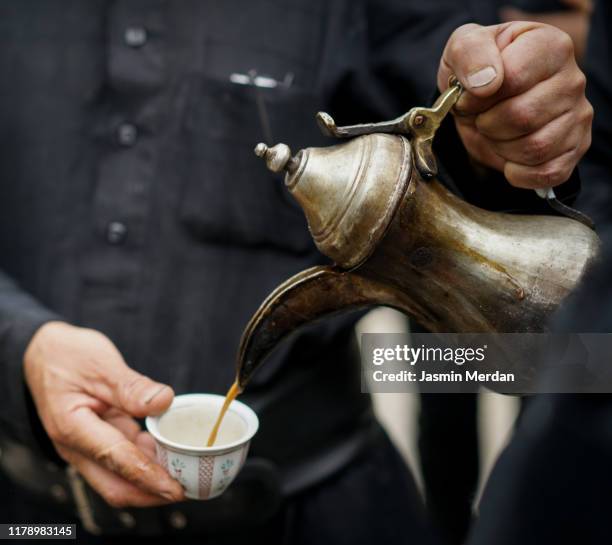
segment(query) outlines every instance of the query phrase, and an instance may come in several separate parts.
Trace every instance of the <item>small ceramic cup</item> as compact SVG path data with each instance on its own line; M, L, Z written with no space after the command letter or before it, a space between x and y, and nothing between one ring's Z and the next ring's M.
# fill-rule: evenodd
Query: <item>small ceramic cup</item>
M146 417L146 427L156 441L157 460L185 489L185 494L189 499L205 500L214 498L222 494L228 487L242 468L248 452L250 441L257 431L259 423L256 414L246 405L236 400L232 402L221 426L214 447L205 447L208 435L224 401L224 396L209 394L189 394L176 396L168 410L160 416Z

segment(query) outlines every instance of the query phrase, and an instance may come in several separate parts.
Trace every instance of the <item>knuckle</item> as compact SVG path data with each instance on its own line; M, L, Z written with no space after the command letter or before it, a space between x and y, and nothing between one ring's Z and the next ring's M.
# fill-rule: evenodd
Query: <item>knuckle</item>
M55 443L62 443L62 436L64 432L62 429L50 424L46 424L45 429L46 427L46 432L49 438Z
M574 43L570 35L563 31L555 28L555 45L554 43L555 50L562 54L566 58L574 58Z
M504 168L504 174L509 184L514 187L522 187L524 186L521 182L520 178L511 167L510 169L507 162Z
M158 476L154 469L155 467L153 463L147 460L143 459L135 463L134 467L126 468L123 472L123 477L140 487L145 488L150 488L153 483L158 480Z
M55 428L49 431L49 437L55 442L62 444L64 444L68 442L70 435L66 429L62 427L58 427L60 428Z
M509 106L508 119L511 125L521 133L523 134L527 134L533 131L536 117L536 112L535 112L521 101L517 100L511 102Z
M134 374L127 380L121 383L120 387L124 396L124 399L130 399L138 393L139 389L141 389L143 385L144 377L138 374Z
M87 334L91 343L103 344L107 342L108 337L101 332L95 329L87 328L83 328L81 332Z
M472 32L481 28L483 28L481 26L475 23L466 23L462 25L461 25L455 30L453 34L468 34Z
M112 457L108 449L103 449L105 450L93 452L93 459L99 464L106 468L111 469L113 465L112 461Z
M480 26L474 23L468 23L461 25L454 30L451 35L449 42L453 42L456 41L461 40L467 36L471 35L474 31L480 28Z
M468 23L459 27L452 33L447 45L450 58L456 60L464 56L474 44L476 38L476 34L480 26L472 23Z
M531 162L537 164L543 163L548 158L552 145L550 139L537 136L534 135L526 140L523 152L526 162Z
M506 92L510 95L515 95L523 91L526 86L525 79L528 72L521 63L513 62L507 62L504 66L504 87Z
M74 430L72 425L68 423L64 423L61 425L51 424L47 430L48 435L53 442L61 444L69 444L74 436Z
M464 38L457 36L449 42L448 49L449 56L451 60L455 61L463 56L466 49L465 42Z
M66 462L70 464L74 462L74 457L71 451L61 446L56 444L57 445L54 445L57 452L60 457L61 458Z
M520 182L512 172L505 173L505 175L506 179L510 185L518 188L523 186Z
M116 458L115 453L116 447L121 443L118 443L92 453L92 458L100 465L115 473L119 473L120 466Z
M586 100L586 105L584 109L583 120L590 126L594 118L594 109L591 103L587 101Z
M566 170L560 167L555 165L556 166L548 166L541 169L535 176L537 180L542 186L547 187L553 187L562 183L567 180L570 174L566 174Z
M478 115L475 119L475 127L479 133L486 136L491 134L495 125L491 118L492 118L491 114L486 113Z
M576 75L574 79L574 89L577 94L584 95L586 91L587 81L586 75L582 71L578 69Z

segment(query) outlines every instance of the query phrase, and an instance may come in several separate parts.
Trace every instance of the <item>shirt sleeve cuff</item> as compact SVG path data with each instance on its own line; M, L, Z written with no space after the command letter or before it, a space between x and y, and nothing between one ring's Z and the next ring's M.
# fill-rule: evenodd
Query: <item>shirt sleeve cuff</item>
M0 312L4 316L0 317L0 421L3 433L21 443L40 448L41 444L40 430L42 430L25 382L23 370L23 360L24 354L30 341L38 329L47 322L61 319L58 315L40 305L26 294L20 293L15 295L13 299L20 300L20 304L15 305L12 312L4 308Z

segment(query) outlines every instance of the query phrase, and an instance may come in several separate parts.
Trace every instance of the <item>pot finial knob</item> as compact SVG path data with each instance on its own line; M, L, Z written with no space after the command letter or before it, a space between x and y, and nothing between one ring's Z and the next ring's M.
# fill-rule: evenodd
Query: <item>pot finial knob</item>
M278 173L284 170L290 173L294 171L297 167L296 162L292 156L290 148L286 144L280 143L270 148L265 143L258 143L254 150L256 155L264 159L269 170L273 172Z

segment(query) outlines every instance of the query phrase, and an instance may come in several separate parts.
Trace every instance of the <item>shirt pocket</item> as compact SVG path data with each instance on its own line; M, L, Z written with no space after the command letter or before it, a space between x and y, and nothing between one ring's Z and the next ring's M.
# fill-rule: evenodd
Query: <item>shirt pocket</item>
M287 143L295 154L301 148L326 143L317 127L314 116L323 105L316 90L316 64L312 51L317 44L316 32L302 32L302 38L293 41L289 52L281 39L277 44L271 37L276 29L258 26L245 30L247 37L234 43L210 38L205 47L204 68L191 76L186 108L183 113L181 150L185 171L180 207L180 219L189 232L204 242L248 246L270 246L291 252L310 252L314 247L303 213L284 186L284 174L271 174L262 160L254 155L254 147L259 141L271 145L281 142ZM280 26L288 33L287 20Z

